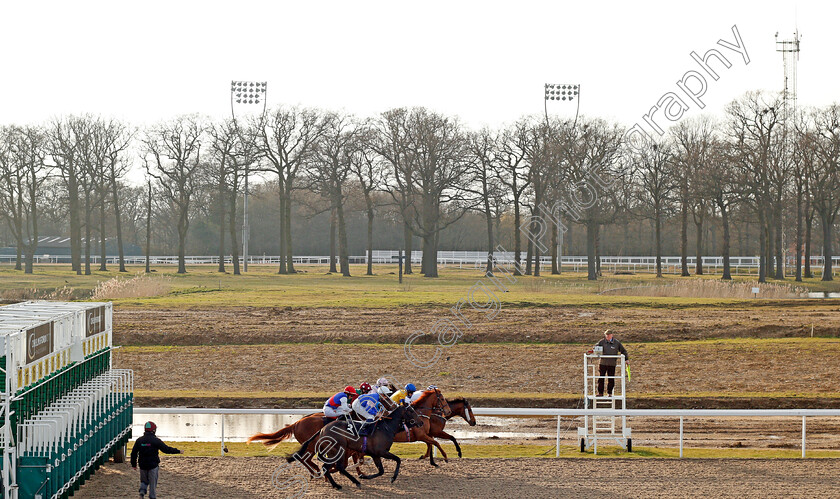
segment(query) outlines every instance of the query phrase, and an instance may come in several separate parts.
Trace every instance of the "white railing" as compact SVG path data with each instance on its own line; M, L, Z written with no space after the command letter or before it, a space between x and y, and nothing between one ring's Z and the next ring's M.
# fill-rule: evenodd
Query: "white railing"
M525 417L541 416L557 418L556 447L556 457L560 456L561 417L600 416L648 417L679 418L680 429L679 434L679 456L683 458L683 439L684 417L695 417L717 418L724 417L801 417L802 422L801 439L801 457L806 458L806 417L840 417L840 409L622 409L575 409L553 408L472 408L473 414L483 416L502 416ZM307 409L235 409L213 408L146 408L134 407L133 414L170 414L179 415L196 414L221 416L221 455L224 456L224 420L226 415L306 415L318 412L317 408Z
M635 273L654 273L656 269L656 256L601 256L601 272L629 271ZM437 262L443 267L452 266L481 269L486 265L487 253L482 251L438 251ZM731 256L730 261L730 272L734 275L758 275L759 259L753 256ZM561 268L567 271L581 272L587 270L587 256L563 256ZM373 250L371 260L373 264L397 264L399 251L395 250ZM298 265L316 264L328 265L330 257L323 255L293 255L293 264ZM185 255L185 265L218 265L219 255ZM704 256L702 259L705 273L718 274L723 272L723 258L718 256ZM668 274L681 274L680 256L662 256L662 272ZM36 255L34 259L36 264L49 263L70 263L70 255ZM264 256L248 255L248 265L279 264L280 256ZM178 257L170 255L150 256L151 265L178 265ZM513 265L514 252L494 253L495 258L505 266ZM146 256L124 256L125 262L130 265L145 265ZM818 275L822 272L823 256L812 256L811 261L812 268ZM795 270L795 258L787 257L785 263L785 274L793 277ZM368 259L365 255L348 256L351 264L366 264ZM16 255L0 255L0 264L14 264ZM421 264L422 251L412 251L411 264ZM543 269L550 268L551 256L541 255L540 260ZM836 276L840 269L840 256L834 256L832 260ZM106 265L118 265L118 256L106 256ZM695 268L696 257L688 257L687 263L691 272ZM99 265L100 256L91 255L91 265ZM226 264L232 264L232 257L228 256L224 258ZM522 251L520 261L525 262L526 254ZM240 262L245 262L240 255Z
M439 263L486 263L487 251L438 251L437 259ZM655 265L656 257L651 255L629 256L601 255L602 266L621 265ZM375 263L397 263L399 250L373 250L371 260ZM730 264L734 267L758 267L759 260L757 256L730 256ZM35 263L70 263L70 255L55 254L34 255ZM218 263L219 255L186 255L185 260L189 263ZM585 265L588 257L584 255L562 255L563 265ZM277 263L281 257L275 255L249 255L249 263ZM153 255L149 258L152 263L167 264L177 264L178 259L177 255ZM294 255L293 262L305 262L311 260L328 263L329 255ZM704 267L723 267L723 258L718 256L702 256ZM680 266L681 256L662 255L662 266ZM494 252L495 258L501 261L512 262L514 258L514 252ZM125 255L125 262L137 264L145 263L145 255ZM421 263L423 250L414 250L412 254L412 262ZM811 256L811 263L815 268L822 266L823 256ZM0 262L13 263L16 259L16 255L0 255ZM367 262L367 254L351 255L349 259L361 262ZM118 263L118 255L106 255L106 263ZM696 256L687 256L688 267L695 267ZM794 266L796 260L792 257L786 257L786 266ZM551 263L550 255L540 255L541 262ZM99 263L102 255L91 255L91 262ZM833 256L832 260L834 264L840 264L840 256ZM525 252L520 252L520 260L524 262L527 256ZM229 254L224 260L229 263L233 260Z

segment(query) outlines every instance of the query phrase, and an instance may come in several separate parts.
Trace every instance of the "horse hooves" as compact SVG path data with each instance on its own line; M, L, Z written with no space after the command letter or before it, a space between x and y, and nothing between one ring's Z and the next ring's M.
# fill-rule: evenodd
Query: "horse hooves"
M433 462L431 462L431 465L435 467L438 467L439 465Z
M424 454L423 456L421 456L417 459L421 460L424 460L426 457Z
M360 489L362 487L361 483L356 483L356 485L355 483L356 487Z
M397 477L392 477L391 482L392 483L394 483Z
M342 486L338 484L332 486L337 490L341 490L342 488Z

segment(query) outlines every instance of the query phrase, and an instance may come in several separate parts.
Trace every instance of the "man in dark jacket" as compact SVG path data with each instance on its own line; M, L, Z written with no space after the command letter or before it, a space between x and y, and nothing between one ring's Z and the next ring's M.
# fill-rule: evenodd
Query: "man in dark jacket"
M617 357L605 358L601 357L599 367L599 376L597 387L597 396L603 396L604 390L604 376L610 376L607 385L607 390L608 396L612 396L615 383ZM605 338L600 340L596 345L603 348L602 355L617 355L620 353L624 355L625 365L629 365L628 356L627 351L620 341L614 338L611 331L608 330L604 332Z
M161 451L167 454L178 454L183 452L178 449L168 446L155 435L156 429L156 424L150 421L144 425L144 435L136 440L131 453L131 465L133 469L137 469L139 454L140 480L141 482L139 492L141 499L143 499L148 488L149 499L156 499L156 487L158 479L160 458L158 452Z

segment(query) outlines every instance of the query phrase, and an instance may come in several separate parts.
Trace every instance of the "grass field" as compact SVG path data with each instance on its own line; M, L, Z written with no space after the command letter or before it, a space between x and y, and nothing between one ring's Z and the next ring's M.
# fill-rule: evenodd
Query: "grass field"
M215 266L190 266L188 274L176 274L173 266L154 267L154 276L168 279L171 289L167 294L155 297L116 299L115 304L126 307L232 307L236 306L283 307L386 308L409 306L428 306L453 304L465 297L470 287L480 280L492 288L492 284L476 269L441 268L439 278L429 279L417 274L405 276L403 284L397 283L396 266L376 266L374 276L364 276L364 266L351 266L353 278L327 273L326 266L299 266L300 273L289 275L278 275L274 266L252 264L248 274L239 276L218 273ZM607 275L600 281L587 281L585 274L566 272L560 275L520 276L507 293L495 293L504 305L523 307L567 306L683 308L688 307L712 307L735 303L743 300L707 298L624 296L598 295L601 291L614 288L665 284L687 279L669 274L660 280L650 274L630 275ZM120 276L127 277L143 271L142 267L129 267L128 273L94 271L90 276L78 276L68 270L66 265L39 265L31 276L7 266L0 267L0 297L23 299L67 286L75 299L85 299L98 283ZM810 279L796 285L815 291L839 291L840 283ZM718 279L716 275L688 279ZM739 281L752 281L745 277L735 277Z

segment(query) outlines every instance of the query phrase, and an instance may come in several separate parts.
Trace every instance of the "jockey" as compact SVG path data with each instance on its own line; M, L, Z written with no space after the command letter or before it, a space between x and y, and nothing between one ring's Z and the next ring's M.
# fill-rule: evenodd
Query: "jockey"
M415 393L416 389L415 385L409 383L404 388L397 391L390 397L392 401L396 402L398 404L408 404L410 400L412 395Z
M351 409L350 402L357 397L357 393L354 387L348 385L343 392L340 392L334 395L327 400L323 408L324 416L330 418L337 418L351 413Z
M363 395L369 393L373 391L373 389L369 383L364 382L360 384L359 391L359 395Z
M368 392L355 399L352 404L352 410L364 420L366 424L361 427L359 435L368 435L373 426L376 417L382 412L383 408L380 402L380 394L372 389Z
M390 384L387 378L382 377L377 380L375 387L377 392L386 397L391 396L391 391Z
M417 401L423 394L424 392L421 390L417 390L407 399L407 403L410 405Z

